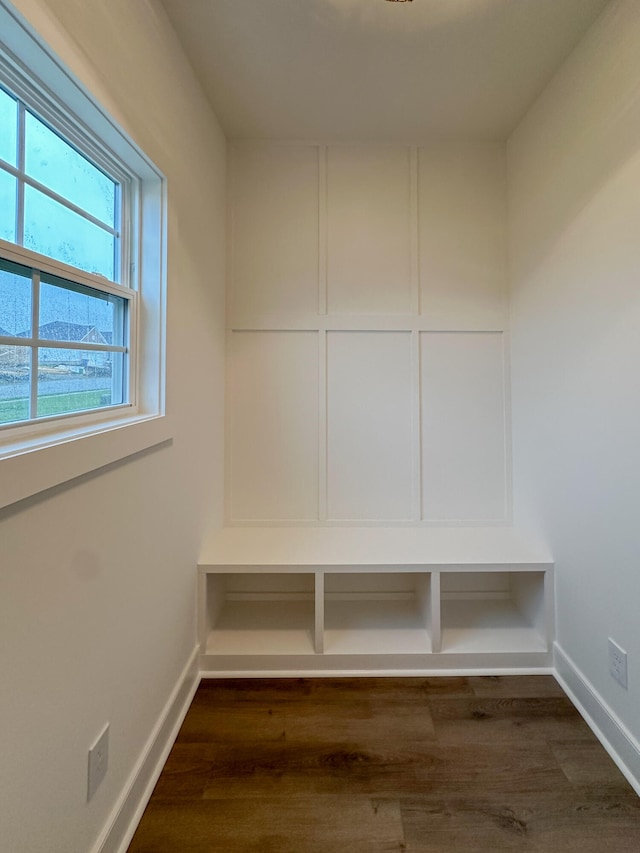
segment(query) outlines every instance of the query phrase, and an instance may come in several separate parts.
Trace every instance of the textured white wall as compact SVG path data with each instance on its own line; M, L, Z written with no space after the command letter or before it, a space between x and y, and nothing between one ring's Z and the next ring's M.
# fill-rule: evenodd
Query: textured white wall
M509 513L506 371L503 357L506 322L506 175L503 145L465 144L443 146L267 144L242 142L230 147L230 253L228 310L229 352L227 471L228 518L234 522L300 522L339 523L503 521Z
M89 850L102 828L195 645L195 569L203 527L222 515L225 141L157 0L19 0L17 8L167 176L169 191L167 407L174 424L174 442L17 505L0 514L0 738L2 742L0 772L0 849L17 853L69 853ZM86 803L87 750L107 720L111 725L109 774L91 803Z
M638 391L640 296L640 4L632 0L611 3L516 130L508 144L512 280L512 349L514 500L516 521L538 528L547 538L556 562L557 643L635 736L640 738L640 634L638 627L640 528L638 521L638 492L640 480L640 395ZM629 689L626 693L608 674L607 637L612 635L629 653Z

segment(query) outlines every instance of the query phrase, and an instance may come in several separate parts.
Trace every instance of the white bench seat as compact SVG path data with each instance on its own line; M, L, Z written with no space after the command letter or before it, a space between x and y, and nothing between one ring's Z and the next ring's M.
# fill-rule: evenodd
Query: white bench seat
M202 649L201 668L210 674L297 674L326 672L541 671L551 666L551 634L553 607L552 558L543 545L511 527L462 528L392 527L229 527L214 531L205 539L199 563L199 630Z

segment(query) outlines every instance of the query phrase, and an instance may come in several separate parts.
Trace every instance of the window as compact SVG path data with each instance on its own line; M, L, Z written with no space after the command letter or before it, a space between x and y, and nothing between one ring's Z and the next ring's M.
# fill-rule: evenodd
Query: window
M0 427L130 403L131 334L134 328L129 321L134 294L129 285L126 252L131 243L122 232L121 222L133 222L127 210L135 180L116 167L110 175L36 115L18 96L0 87L0 238L22 247L27 264L14 263L10 249L0 244ZM45 273L37 256L48 256L50 271Z
M0 508L172 438L164 409L166 266L166 184L164 176L42 41L11 3L0 0L0 309Z

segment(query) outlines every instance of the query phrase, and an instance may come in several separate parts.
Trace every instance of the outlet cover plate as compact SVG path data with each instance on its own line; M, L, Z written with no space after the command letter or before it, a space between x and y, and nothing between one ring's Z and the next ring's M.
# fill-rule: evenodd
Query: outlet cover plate
M108 722L102 732L89 751L88 770L88 778L87 801L90 801L107 773L108 765L109 737L109 725Z
M613 678L625 689L627 689L627 653L611 638L608 639L609 657L609 671Z

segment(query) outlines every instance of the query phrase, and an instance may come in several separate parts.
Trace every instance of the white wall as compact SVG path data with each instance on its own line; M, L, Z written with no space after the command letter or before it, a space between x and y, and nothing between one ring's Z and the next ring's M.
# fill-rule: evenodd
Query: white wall
M508 143L510 242L512 269L512 337L514 500L516 522L536 527L547 537L556 562L557 643L586 679L587 686L606 703L636 737L640 739L640 632L638 628L640 529L638 518L640 471L640 399L638 379L640 356L640 5L634 0L623 0L608 7L519 126ZM629 653L629 688L627 693L608 675L607 636L613 636Z
M501 522L509 515L508 409L504 347L506 324L506 197L504 147L495 143L421 147L361 144L328 145L234 143L229 158L229 198L227 516L231 523L394 523Z
M222 517L223 466L225 141L158 2L114 0L19 0L17 7L167 176L169 188L168 357L167 408L174 421L174 442L17 505L0 514L0 754L0 849L17 853L86 853L96 840L195 645L195 569L203 526ZM107 721L111 723L110 764L106 779L90 804L86 803L87 749Z

